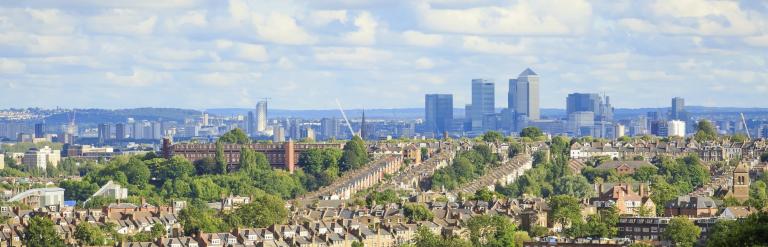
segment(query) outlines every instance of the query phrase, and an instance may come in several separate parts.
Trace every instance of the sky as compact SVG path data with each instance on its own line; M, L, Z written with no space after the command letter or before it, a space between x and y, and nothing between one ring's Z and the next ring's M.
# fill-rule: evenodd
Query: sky
M541 76L541 107L564 108L568 92L603 93L610 96L615 107L629 108L669 106L671 97L684 96L687 105L751 107L768 107L768 0L732 1L676 0L625 1L617 0L522 0L518 1L450 0L314 0L310 1L222 0L141 0L119 1L87 0L0 0L0 107L86 107L101 108L176 107L194 109L230 107L253 107L260 98L270 98L270 107L284 109L336 109L336 98L347 108L382 108L423 107L425 93L453 93L456 109L470 102L470 84L473 77L495 80L497 108L506 107L508 82L529 66Z

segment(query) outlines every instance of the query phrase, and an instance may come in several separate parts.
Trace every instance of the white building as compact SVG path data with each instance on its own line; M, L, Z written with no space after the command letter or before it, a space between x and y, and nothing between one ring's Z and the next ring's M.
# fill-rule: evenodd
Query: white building
M625 126L621 124L616 124L615 127L615 137L618 138L625 136L626 130Z
M268 110L267 101L260 101L257 103L256 110L256 131L261 132L267 131L266 130L267 126Z
M128 192L127 188L122 188L120 184L115 183L112 181L110 181L104 185L91 196L86 202L92 198L98 196L110 198L118 200L122 199L126 199L128 196Z
M5 155L1 153L0 154L0 169L4 169L5 165L5 159L4 161Z
M32 148L25 152L22 161L23 164L32 170L33 169L38 168L41 170L46 170L47 165L50 164L56 168L61 158L60 150L54 150L47 146L40 149Z
M668 136L672 137L673 136L681 137L685 137L686 130L685 129L685 125L686 125L684 121L676 120L671 120L673 121L669 121L667 126L668 128Z
M59 209L63 207L64 201L64 188L39 188L25 191L18 194L9 199L9 202L15 202L17 201L27 205L34 209L53 206L57 206Z

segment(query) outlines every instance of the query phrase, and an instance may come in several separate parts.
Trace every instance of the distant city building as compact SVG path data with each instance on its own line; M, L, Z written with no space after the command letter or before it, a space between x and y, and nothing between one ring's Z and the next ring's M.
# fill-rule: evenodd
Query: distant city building
M626 129L624 125L620 124L616 124L614 125L615 129L615 137L618 138L622 137L626 135Z
M258 102L256 108L256 131L260 132L264 132L265 131L267 127L268 111L268 102L265 100Z
M22 161L23 164L31 170L40 170L45 171L49 163L52 167L57 167L61 159L61 154L60 150L52 150L50 147L46 146L40 149L36 148L32 148L25 152Z
M123 123L119 123L115 125L115 139L119 141L120 141L126 138L126 125Z
M426 131L434 133L436 137L446 132L450 131L453 120L453 95L449 94L427 94L425 97L425 119Z
M155 140L161 140L164 136L162 125L160 122L159 122L153 121L155 122L151 122L151 129L152 139Z
M670 136L685 137L685 132L686 134L685 128L686 126L684 121L674 120L667 122L667 136Z
M600 95L592 93L572 93L567 96L566 113L569 114L580 111L590 111L595 113L595 121L613 121L613 108L610 102L610 97L607 96L603 99Z
M285 142L286 138L285 133L285 128L281 126L280 127L276 127L276 128L274 131L273 138L273 142Z
M574 112L568 115L568 127L569 125L568 131L575 136L591 136L595 125L594 116L594 112L586 111L581 111L577 112Z
M103 123L98 125L98 139L99 143L104 143L110 140L111 138L111 125L106 123Z
M519 116L524 116L528 120L538 120L540 117L540 112L539 79L539 75L537 74L529 68L520 73L517 79L510 79L509 82L508 103L508 107L514 110L515 117L512 119L519 119ZM521 129L519 125L517 129Z
M325 140L327 140L333 138L337 138L339 130L339 126L337 120L334 118L324 118L320 120L321 126L322 134Z
M483 121L486 115L495 114L495 85L492 81L484 79L472 79L472 99L471 112L467 112L471 122L471 130L475 131L484 130Z
M670 119L675 120L681 120L685 121L687 117L686 115L684 99L680 97L674 97L671 102Z
M246 121L246 127L245 129L247 133L251 136L255 136L257 134L256 121L254 111L249 111L248 114Z
M43 123L38 123L36 124L35 125L35 138L44 138L45 136L45 124Z

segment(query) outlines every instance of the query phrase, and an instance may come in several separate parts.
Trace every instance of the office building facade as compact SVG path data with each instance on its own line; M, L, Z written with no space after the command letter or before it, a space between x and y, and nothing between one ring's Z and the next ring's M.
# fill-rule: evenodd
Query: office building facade
M471 129L474 131L479 131L484 130L483 121L486 115L495 114L495 85L493 81L484 79L472 79L472 102L470 115L468 113L471 123Z
M539 75L529 68L519 74L518 78L509 80L508 105L509 109L514 109L515 118L519 118L519 116L524 115L527 120L536 120L540 119L539 79Z
M434 133L436 137L442 133L450 131L453 120L453 95L449 94L427 94L425 97L425 121L426 131Z
M256 131L261 132L263 132L267 130L268 108L267 101L260 101L257 103L256 110Z
M687 117L685 111L685 103L683 98L679 97L674 97L671 102L670 119L673 120L681 120L685 121Z

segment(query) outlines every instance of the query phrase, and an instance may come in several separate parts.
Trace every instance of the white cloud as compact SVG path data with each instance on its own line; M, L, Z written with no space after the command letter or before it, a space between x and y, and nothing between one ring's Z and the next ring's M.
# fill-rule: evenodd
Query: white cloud
M323 48L314 48L314 57L316 61L325 64L339 64L351 67L359 67L373 64L391 59L392 55L390 52L378 50L366 47L356 47L352 48L346 47L323 47Z
M744 41L748 44L753 46L762 47L768 47L768 34L763 34L765 35L757 36L753 36L744 38Z
M539 0L535 1L524 0L508 6L486 6L463 9L437 9L428 4L420 4L419 13L422 26L436 31L469 34L516 35L562 35L583 33L588 27L592 13L590 4L584 0L560 1Z
M673 34L715 36L742 36L755 34L767 24L766 17L758 13L743 9L738 1L711 1L689 0L657 0L649 6L651 16L643 20L635 18L626 18L619 23L635 32Z
M430 59L425 57L421 57L416 60L414 64L417 69L431 69L435 66L434 62Z
M104 13L88 18L87 25L90 31L98 33L109 34L134 36L135 35L148 35L153 33L157 22L157 16L147 15L147 12L124 9L113 9Z
M471 51L485 53L495 54L516 55L522 54L526 50L526 46L524 42L520 42L517 44L510 44L499 42L494 42L482 37L476 36L465 36L463 39L463 48Z
M280 44L296 45L309 44L316 42L316 39L306 32L302 27L298 26L294 18L284 14L274 12L266 16L254 15L253 18L253 24L255 25L257 34L262 38L268 41Z
M376 43L376 38L377 28L379 24L369 12L365 11L359 14L354 20L354 24L357 28L357 30L353 32L347 33L343 36L343 40L348 43L356 45L372 45Z
M439 45L443 43L443 36L435 34L426 34L418 31L410 30L402 33L403 38L407 44L416 46L431 47Z
M242 43L237 43L236 48L235 57L245 60L256 62L263 62L268 60L269 56L266 49L263 45L252 44Z
M225 73L215 72L206 74L198 75L196 79L201 83L205 85L214 86L228 86L241 83L249 83L259 79L262 77L262 73Z
M22 62L15 60L4 58L0 58L0 74L16 74L23 73L26 69L26 64Z
M156 83L164 81L171 80L170 74L162 72L153 71L141 68L133 68L131 74L126 75L122 75L115 73L111 72L107 72L105 75L106 79L116 84L121 86L138 87L148 86Z
M332 22L337 21L343 24L347 22L347 10L319 10L317 11L312 11L308 19L308 23L314 25L319 26L323 26L327 25Z

